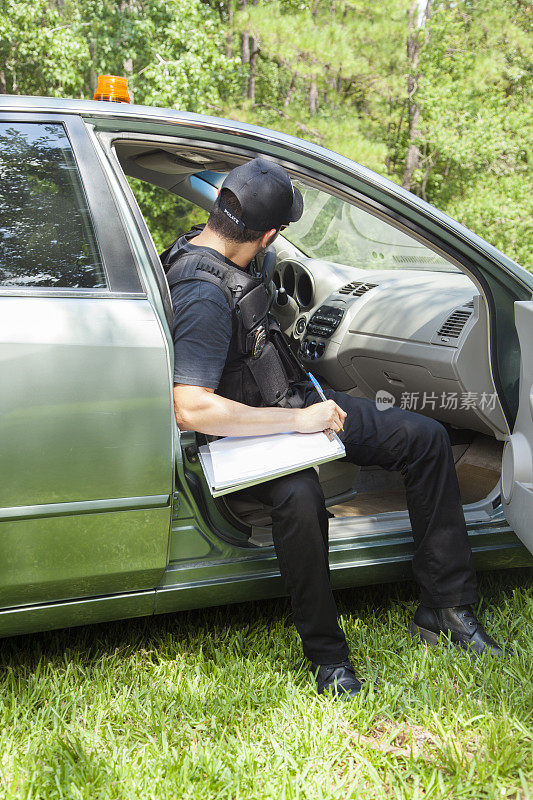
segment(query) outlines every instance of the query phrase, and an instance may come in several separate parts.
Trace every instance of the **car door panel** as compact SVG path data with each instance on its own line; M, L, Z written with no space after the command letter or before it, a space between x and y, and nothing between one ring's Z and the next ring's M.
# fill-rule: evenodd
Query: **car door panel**
M3 461L9 451L12 474L24 475L24 480L0 486L0 507L148 496L169 493L170 438L169 381L166 359L161 357L162 336L150 304L141 300L16 297L0 297L0 357L6 380L2 381L0 392L3 413L0 421L3 445L0 457Z
M5 520L0 523L0 537L3 551L0 598L1 607L32 605L52 600L79 599L84 597L103 596L154 587L164 572L162 553L166 554L168 539L168 506L163 508L88 513L46 517L42 508L31 518L23 520Z
M516 302L515 307L515 320L521 347L521 365L519 395L519 408L513 433L505 446L502 463L502 495L504 512L515 532L528 548L533 552L533 354L530 346L533 341L533 302Z
M5 556L1 568L0 604L32 602L153 586L166 563L172 466L170 387L166 354L162 335L150 304L145 300L14 297L0 297L0 369L6 377L0 384L0 441L0 470L10 478L0 486L0 539Z
M168 343L156 311L142 289L134 258L111 194L81 119L35 118L10 120L0 116L0 157L6 178L0 195L0 269L0 475L5 476L0 486L0 608L154 588L166 567L173 486L173 418Z

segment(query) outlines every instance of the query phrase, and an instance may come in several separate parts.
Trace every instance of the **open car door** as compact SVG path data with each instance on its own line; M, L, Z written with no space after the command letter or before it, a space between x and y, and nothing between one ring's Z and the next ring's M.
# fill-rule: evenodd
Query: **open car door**
M515 321L521 347L521 360L519 408L513 433L506 443L503 454L502 473L502 499L505 516L517 535L533 553L533 348L533 301L515 303Z

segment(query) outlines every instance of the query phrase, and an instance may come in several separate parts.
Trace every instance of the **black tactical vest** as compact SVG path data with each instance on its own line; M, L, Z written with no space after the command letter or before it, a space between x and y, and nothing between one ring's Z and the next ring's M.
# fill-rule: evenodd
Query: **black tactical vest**
M225 263L215 256L205 252L188 252L182 247L176 247L178 240L160 256L166 273L170 290L180 283L194 279L213 283L221 289L225 296L232 314L232 335L224 368L216 393L227 398L252 406L302 407L303 403L301 393L292 389L291 384L309 378L296 359L275 319L269 312L271 296L263 277L253 277L243 270ZM198 226L184 235L187 240L197 235L202 227Z

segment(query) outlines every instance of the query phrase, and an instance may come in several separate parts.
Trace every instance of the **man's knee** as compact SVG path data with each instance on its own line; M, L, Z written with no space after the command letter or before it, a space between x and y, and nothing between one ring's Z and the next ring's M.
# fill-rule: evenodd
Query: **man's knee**
M274 508L292 509L300 517L310 514L315 516L325 505L323 492L315 470L307 469L279 479L279 483L273 495Z
M435 455L449 448L450 444L449 436L445 428L441 423L434 419L420 414L411 413L408 417L404 418L403 431L405 437L408 452L414 457L418 457L425 454L430 454Z

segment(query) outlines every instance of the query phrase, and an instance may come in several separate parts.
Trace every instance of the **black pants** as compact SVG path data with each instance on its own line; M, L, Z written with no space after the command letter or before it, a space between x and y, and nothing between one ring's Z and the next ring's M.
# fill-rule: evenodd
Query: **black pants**
M342 438L344 442L348 461L358 465L377 465L387 470L399 470L404 480L408 507L415 547L413 572L421 590L421 603L433 607L446 607L477 602L475 571L464 518L449 438L444 426L432 419L394 406L380 412L373 401L326 389L325 394L347 412ZM348 649L344 634L338 625L336 604L330 586L328 552L328 516L321 487L315 469L308 469L247 489L246 494L272 506L272 535L282 578L290 596L294 623L302 640L304 655L316 664L333 664L348 657ZM319 400L313 391L306 397L306 406Z

